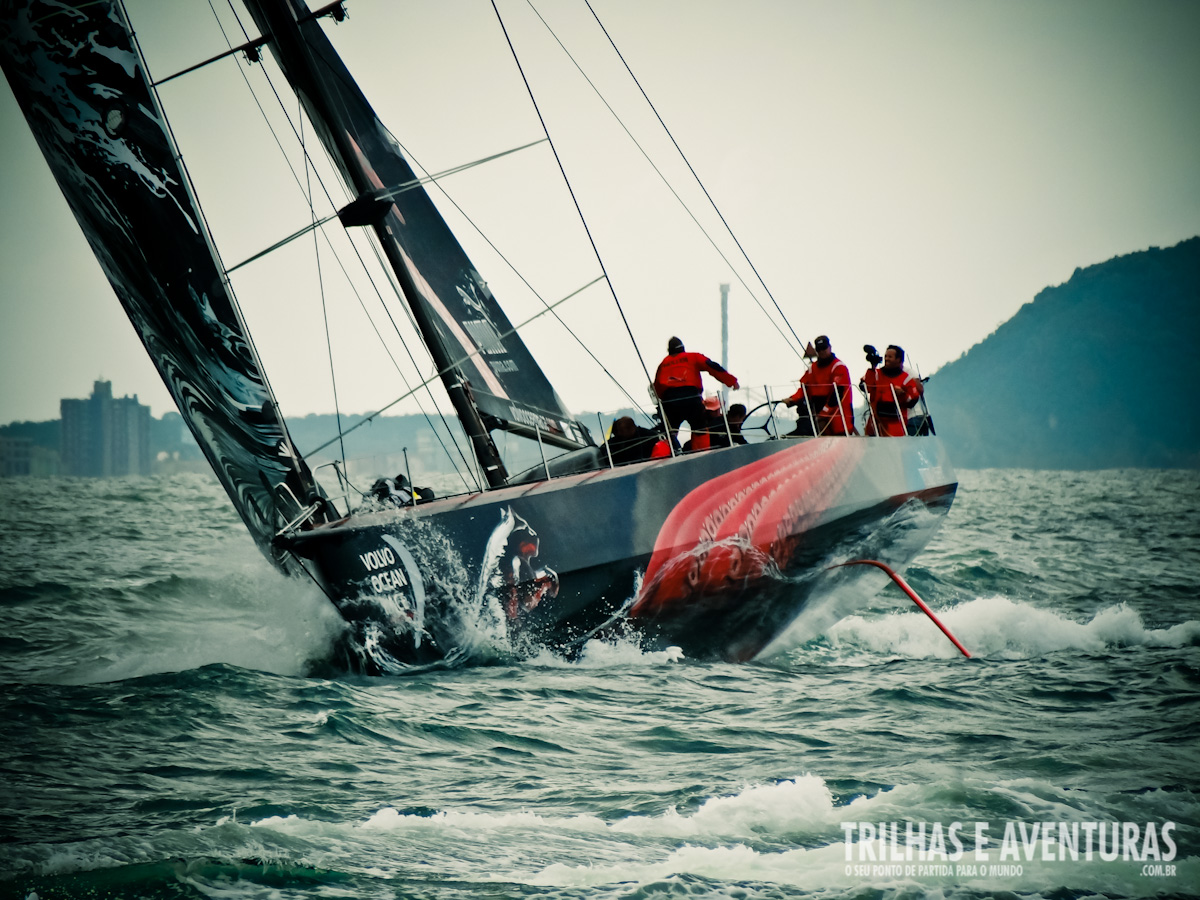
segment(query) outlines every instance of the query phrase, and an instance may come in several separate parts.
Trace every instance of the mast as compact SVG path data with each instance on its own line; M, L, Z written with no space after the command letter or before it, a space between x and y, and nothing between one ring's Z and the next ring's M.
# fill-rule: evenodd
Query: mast
M346 97L335 97L325 78L319 77L317 70L329 68L330 57L345 71L313 16L303 5L279 0L246 0L245 5L269 44L272 54L304 105L307 114L356 200L339 215L344 226L372 226L412 311L415 321L491 488L505 485L508 475L471 394L471 384L447 349L414 277L411 260L405 258L404 249L393 237L403 224L397 205L379 197L386 186L363 160L363 148L342 121L347 115ZM342 93L352 92L373 119L373 112L347 74Z
M391 136L382 125L318 23L300 0L243 0L278 63L355 200L338 214L346 227L369 225L373 228L491 488L504 485L508 477L489 430L499 428L571 449L592 445L588 430L570 415L423 188L410 186L419 179Z
M721 346L721 366L728 369L729 365L728 354L729 346L728 315L728 300L730 284L724 282L720 287ZM722 388L722 403L727 405L729 393L728 388Z

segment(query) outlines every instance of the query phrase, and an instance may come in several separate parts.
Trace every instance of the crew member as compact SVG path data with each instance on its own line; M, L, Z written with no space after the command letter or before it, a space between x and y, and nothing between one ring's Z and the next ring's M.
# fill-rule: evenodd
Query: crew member
M851 383L849 368L833 353L828 336L820 335L813 343L817 362L800 378L800 388L783 402L789 407L796 407L798 411L797 425L789 436L830 435L845 435L854 432Z
M878 353L874 345L866 344L863 348L869 368L859 382L858 386L860 391L870 400L873 396L877 378L877 368L884 359ZM873 405L869 402L865 415L864 432L867 436L875 436L876 432Z
M918 403L924 391L922 382L904 368L905 353L903 349L895 345L889 345L883 356L883 366L877 370L874 365L865 373L862 382L870 403L871 421L868 425L868 434L877 434L881 436L907 436L908 411ZM872 353L868 353L869 361Z
M738 403L730 405L723 419L718 410L716 415L710 418L709 428L711 447L726 447L732 445L743 445L747 443L746 439L740 432L747 413L745 405Z
M702 372L707 372L723 384L736 390L739 386L738 380L721 366L702 354L686 352L682 339L673 336L668 343L668 354L659 365L654 378L653 389L662 403L671 442L678 447L677 433L681 424L686 420L691 427L693 449L704 450L709 448L709 436L706 430L708 416L703 400Z
M370 494L381 504L403 507L435 499L436 495L432 489L425 487L414 487L409 484L407 478L404 474L398 474L393 478L379 478L371 487Z
M379 504L401 507L410 506L413 502L413 496L405 476L401 474L393 478L380 478L372 485L370 493Z
M623 416L613 420L610 437L607 442L613 464L618 465L650 459L656 444L661 438L659 432L639 426L635 422L632 417Z

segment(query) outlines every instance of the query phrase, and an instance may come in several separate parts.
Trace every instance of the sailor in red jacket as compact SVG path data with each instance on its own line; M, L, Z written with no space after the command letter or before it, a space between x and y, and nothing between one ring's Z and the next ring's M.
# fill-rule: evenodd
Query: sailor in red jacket
M816 363L802 376L800 389L784 401L787 406L798 408L797 428L790 433L794 436L821 435L844 435L854 433L851 380L848 366L833 353L828 336L823 335L816 338L813 344L817 357Z
M653 388L662 405L672 443L678 446L677 431L684 420L689 423L692 433L692 447L696 450L709 449L709 436L706 430L708 414L703 402L702 372L707 372L723 384L736 390L739 386L738 380L721 366L702 354L686 352L682 340L672 336L668 343L668 355L660 362L654 378Z
M867 425L867 434L885 436L907 436L908 411L918 403L924 391L922 382L903 367L905 356L903 349L895 345L889 345L883 356L883 367L877 371L873 365L864 375L863 386L867 393L870 405L870 420Z

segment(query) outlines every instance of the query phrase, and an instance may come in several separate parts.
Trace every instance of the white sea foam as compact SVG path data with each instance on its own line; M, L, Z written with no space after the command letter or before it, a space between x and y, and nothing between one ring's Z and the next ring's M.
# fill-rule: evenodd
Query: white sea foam
M159 586L156 598L138 606L135 617L124 623L115 615L106 616L105 627L84 638L89 652L78 654L82 661L71 669L46 679L71 684L107 682L161 673L185 671L219 663L285 675L303 675L309 662L324 657L345 624L334 608L313 584L281 575L249 547L245 556L225 560L221 576L210 579L184 578Z
M1047 886L1069 884L1072 890L1135 896L1159 890L1177 890L1196 883L1200 873L1200 858L1190 857L1172 862L1173 875L1158 879L1144 875L1143 863L1092 861L1047 862L1038 859L1016 863L983 862L913 864L909 871L903 863L858 864L847 861L845 843L834 843L822 847L771 852L760 851L740 844L720 847L686 845L670 852L662 860L641 864L593 865L551 864L532 876L530 883L543 886L584 887L631 882L648 884L687 874L735 884L759 882L801 887L807 891L826 890L910 895L917 892L934 897L966 887L972 891L1016 891L1036 898ZM977 874L968 874L957 865L975 865Z
M673 646L660 650L645 650L635 636L604 640L596 639L586 642L577 656L567 659L560 652L546 648L539 648L523 661L523 665L550 668L590 669L607 669L662 666L681 661L685 658L681 648Z
M1069 884L1074 889L1140 894L1148 888L1141 861L1106 862L1098 858L1042 860L1039 849L1028 858L1000 860L996 843L986 850L987 860L975 859L970 845L961 860L912 858L912 871L890 859L861 859L857 846L846 843L842 822L953 821L954 813L946 808L946 785L902 785L838 806L823 779L810 774L777 783L752 785L732 795L713 797L689 814L669 809L658 815L631 815L609 822L593 815L547 816L524 810L489 812L447 810L430 815L410 815L388 806L355 825L320 822L294 817L264 819L254 825L320 844L378 840L381 846L441 846L452 842L458 854L487 863L490 880L543 886L590 887L623 883L650 884L689 874L728 883L760 883L804 887L809 890L932 890L960 888L1035 892L1049 884ZM1137 811L1101 805L1081 811L1079 793L1025 780L997 785L957 785L958 792L986 790L1000 794L1030 822L1091 820L1135 815L1145 822L1160 816L1171 797L1149 797ZM1200 858L1182 857L1170 861L1175 873L1160 883L1168 888L1190 883L1200 874ZM588 861L530 864L544 854L526 851L549 841L565 856ZM991 836L998 842L1005 823L991 822ZM784 850L763 849L763 842L792 844ZM945 875L938 866L975 865L976 870L950 868ZM1197 811L1190 807L1175 811L1189 817Z
M898 785L839 805L825 781L812 773L785 780L747 786L735 793L708 798L692 812L680 812L673 806L656 815L631 815L609 821L595 815L546 816L523 809L508 811L443 810L432 814L408 814L386 806L361 823L330 825L295 816L266 818L252 825L295 834L313 834L332 828L344 831L451 831L459 833L530 831L537 832L621 835L678 840L736 840L769 837L791 839L803 835L841 838L843 821L949 821L969 815L959 806L969 794L986 792L1003 801L1003 806L1029 821L1190 819L1200 815L1200 804L1188 794L1158 791L1134 795L1093 795L1028 778L995 783L949 782Z
M1164 629L1147 629L1137 611L1123 603L1100 610L1090 621L1078 622L1063 614L1001 596L979 598L946 610L933 610L938 617L975 657L1030 658L1065 650L1097 651L1117 646L1146 646L1183 647L1200 641L1200 621L1189 621ZM955 657L959 652L921 611L897 612L879 617L850 616L835 624L827 634L834 647L865 649L878 654L894 654L912 658Z
M620 835L682 839L753 837L762 833L824 834L844 816L835 809L832 793L820 777L809 774L767 785L752 785L735 794L707 799L694 813L680 813L673 807L657 815L632 815L609 822L593 814L564 817L546 816L522 810L497 813L449 810L427 815L404 814L391 807L383 808L359 825L350 826L370 831L439 830L478 832L525 830ZM294 816L273 817L255 822L254 826L297 834L312 834L330 826Z
M357 822L336 822L295 816L271 817L240 826L233 816L191 833L176 832L154 842L139 837L28 847L26 865L37 874L64 874L177 856L202 856L212 844L246 858L324 866L352 856L370 856L382 878L413 867L413 853L437 869L440 854L451 854L479 880L540 886L585 887L618 884L650 884L689 874L732 884L758 883L852 892L864 888L883 891L961 889L1029 892L1033 896L1048 884L1070 885L1072 889L1140 896L1153 887L1174 890L1200 879L1200 858L1181 856L1170 861L1175 874L1149 883L1142 867L1147 861L1043 860L1039 849L1016 860L1001 860L994 844L978 874L902 871L892 859L862 859L855 844L847 845L842 822L952 821L956 814L947 808L947 792L959 795L976 791L996 793L1027 822L1115 820L1163 821L1164 813L1187 821L1198 813L1191 797L1159 792L1114 800L1106 794L1091 796L1028 780L991 784L900 785L838 806L826 782L814 774L774 783L750 785L733 794L712 797L690 813L669 809L657 815L629 815L608 822L596 815L552 816L521 809L501 811L447 810L430 815L407 814L388 806ZM932 859L929 864L977 864L969 846L961 861ZM1000 838L1003 822L991 822L991 836ZM988 866L1011 865L998 873Z
M690 827L681 828L670 814L656 817L655 835L686 840L659 859L639 863L599 864L556 863L545 867L529 879L532 884L583 887L634 881L645 884L688 874L730 883L761 882L834 890L932 890L968 887L974 890L1028 891L1034 896L1047 885L1068 884L1077 889L1138 895L1154 887L1144 866L1173 872L1158 883L1167 889L1195 883L1200 873L1200 858L1182 856L1158 867L1155 860L1102 861L1098 856L1047 860L1041 857L1042 845L1018 859L1001 860L997 846L1004 830L1004 822L987 823L994 843L983 851L987 858L975 858L971 844L959 861L934 856L923 864L916 852L908 863L885 859L862 859L855 844L846 845L842 822L952 822L954 813L946 808L945 785L903 785L835 807L823 780L809 774L793 781L748 788L735 796L711 799L688 819ZM1134 819L1163 821L1164 812L1188 819L1198 812L1190 798L1178 809L1178 795L1153 792L1159 796L1133 798L1124 806L1104 804L1081 811L1079 793L1024 779L999 785L958 785L958 791L983 790L999 793L1031 823ZM812 830L830 838L821 846L774 851L758 849L739 842L713 845L721 839L755 836L762 828L774 836ZM630 828L639 816L613 823L613 831L650 829Z
M835 807L832 794L822 779L811 774L772 784L750 786L733 795L710 798L692 813L681 813L673 807L657 815L631 815L609 822L595 815L547 816L523 810L494 813L459 810L440 811L432 815L405 814L391 807L381 809L364 822L348 828L365 832L420 832L454 835L463 840L487 840L489 834L593 835L623 839L623 835L643 839L708 841L751 838L774 834L830 834L845 815ZM316 837L332 828L343 833L345 828L292 816L268 818L253 825L299 836Z

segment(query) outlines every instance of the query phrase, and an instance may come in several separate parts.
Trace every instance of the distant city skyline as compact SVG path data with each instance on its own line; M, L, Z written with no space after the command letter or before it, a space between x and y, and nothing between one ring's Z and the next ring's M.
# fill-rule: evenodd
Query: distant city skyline
M96 381L88 398L65 398L60 401L61 419L60 441L61 473L67 475L102 477L129 475L149 475L151 471L150 438L150 409L131 396L118 397L113 394L111 381Z
M829 333L840 356L859 366L861 343L902 343L926 372L961 355L1046 287L1065 282L1075 268L1200 234L1200 53L1200 4L1167 0L950 3L694 2L594 0L595 8L772 290L756 289L758 305L780 304L803 340ZM78 396L99 378L140 399L157 418L174 407L99 269L6 87L0 91L0 198L9 214L0 223L0 423L57 418L59 398ZM500 4L569 169L599 168L603 178L575 182L646 363L653 370L671 333L712 357L720 354L719 284L732 283L730 368L747 384L781 384L798 377L800 364L741 284L705 244L677 245L675 233L696 231L653 177L627 167L624 145L572 136L570 115L596 104L574 74L525 7ZM352 1L346 23L325 26L385 124L429 171L439 171L538 139L541 135L489 5ZM360 299L335 285L336 267L327 257L321 272L289 251L275 263L241 269L233 281L284 412L292 416L334 411L321 311L328 300L342 411L370 412L406 391L396 369L412 384L431 374L393 347L397 362L338 323L359 313ZM164 86L161 93L227 266L243 259L306 222L290 172L278 197L247 148L263 136L235 65L230 60ZM551 302L597 275L577 221L538 235L533 203L563 194L561 183L536 181L531 167L554 168L544 146L448 180L444 185ZM135 0L127 5L153 74L159 78L224 49L220 32L184 5ZM627 402L546 317L525 329L526 340L571 409L617 408ZM607 296L599 287L558 310L639 400L645 378ZM615 69L587 14L564 2L540 10L590 74ZM515 323L541 308L469 227L451 224ZM627 84L611 76L600 85L650 147Z

